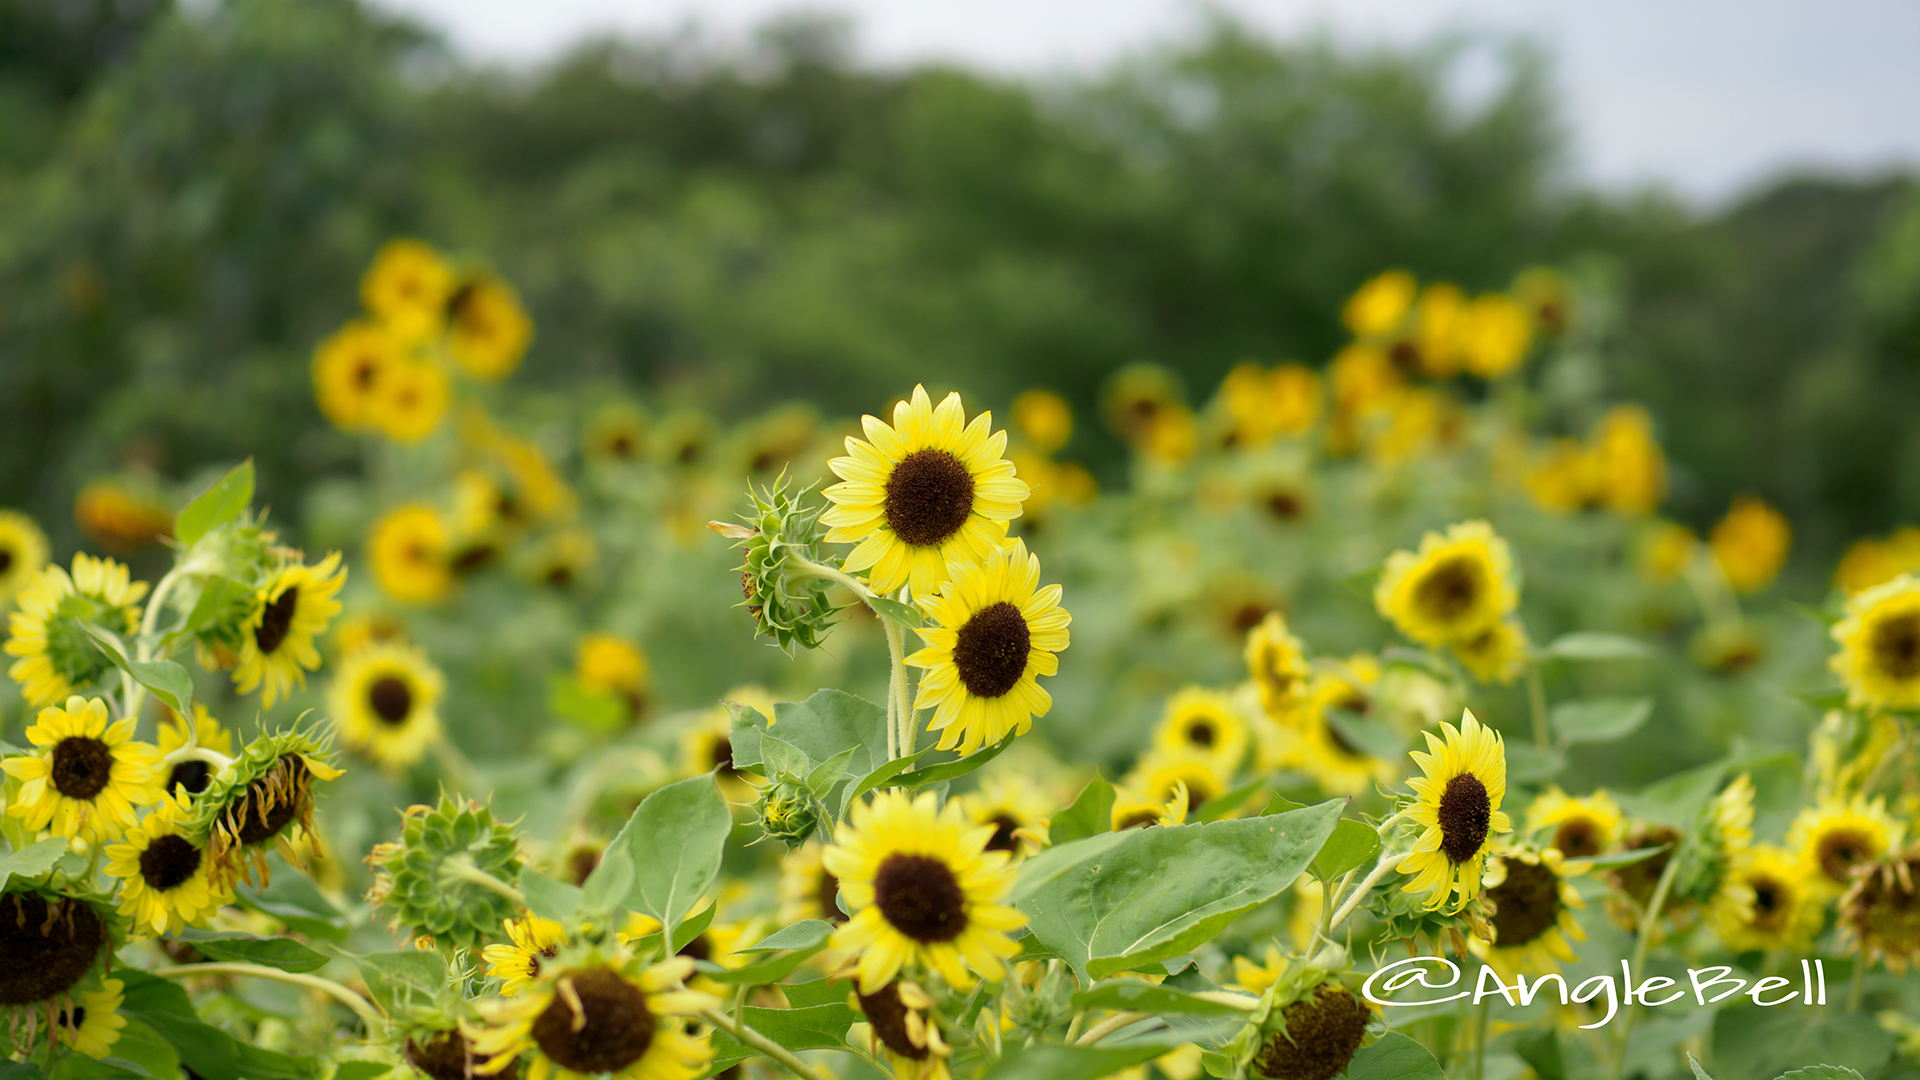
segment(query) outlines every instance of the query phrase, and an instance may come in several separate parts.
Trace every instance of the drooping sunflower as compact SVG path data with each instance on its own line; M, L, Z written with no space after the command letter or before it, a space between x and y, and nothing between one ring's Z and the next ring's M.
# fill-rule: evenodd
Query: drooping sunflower
M32 518L11 510L0 510L0 605L4 605L43 569L48 559L47 541L44 534Z
M1551 827L1553 833L1542 838L1542 843L1569 859L1588 859L1613 849L1619 841L1624 822L1620 809L1608 793L1601 789L1582 797L1569 796L1556 784L1534 799L1527 809L1526 830L1530 835Z
M256 609L247 622L238 661L233 675L236 691L243 694L261 688L263 708L270 708L296 686L305 686L305 671L319 668L320 656L316 644L342 606L335 597L346 577L339 552L334 552L314 566L291 562L277 570L256 593Z
M1843 619L1830 631L1840 648L1829 660L1829 666L1847 684L1849 705L1864 709L1906 709L1920 706L1920 580L1907 573L1848 598Z
M491 1059L474 1070L481 1075L499 1075L519 1061L528 1080L583 1080L604 1075L616 1080L694 1080L704 1074L712 1053L709 1041L689 1035L686 1019L719 1005L719 999L703 993L674 989L695 970L692 959L674 957L634 973L629 963L616 960L570 968L535 980L516 998L492 1009L488 1028L468 1033L473 1050Z
M975 825L992 825L995 831L984 849L988 851L1007 851L1016 860L1034 853L1044 844L1048 817L1056 804L1043 793L1043 786L1030 780L1015 782L997 776L983 780L977 791L960 797L968 818Z
M93 991L81 991L79 1003L70 1010L61 1009L55 1021L55 1034L59 1042L90 1058L105 1059L128 1021L118 1012L124 1000L124 982L110 978L102 980L101 989Z
M384 515L375 523L366 544L376 581L389 596L406 603L432 604L445 596L451 584L448 554L448 529L441 515L431 507L416 504L395 508Z
M532 337L533 326L512 287L491 276L477 274L460 283L449 296L447 310L448 323L447 348L456 363L476 378L491 382L509 375L518 365Z
M135 930L161 937L172 936L187 927L200 925L232 898L231 890L214 887L209 876L211 861L202 845L195 842L186 830L192 817L189 794L164 795L153 812L127 833L124 842L106 845L107 873L122 880L119 913L133 918Z
M363 648L343 660L329 693L329 709L344 741L390 770L402 770L420 761L431 744L441 736L442 728L436 709L445 684L441 673L418 648L400 644L378 644Z
M46 566L17 596L17 609L9 615L11 634L4 651L19 658L7 672L19 684L30 706L49 706L95 684L114 670L112 662L80 626L86 621L126 635L138 629L141 611L137 603L146 595L148 584L130 580L128 568L114 560L75 554L71 573L56 565Z
M491 944L484 947L482 957L488 965L486 975L503 980L499 992L503 997L515 997L542 974L544 963L554 959L567 939L565 928L560 924L529 913L526 917L506 920L505 927L511 939L511 944Z
M1568 879L1588 872L1587 863L1565 861L1556 849L1529 850L1521 848L1503 853L1491 859L1485 895L1492 908L1490 926L1495 936L1491 943L1476 935L1470 938L1468 948L1506 978L1521 972L1557 972L1559 962L1573 963L1576 959L1568 940L1585 941L1585 936L1573 913L1586 907Z
M1770 845L1762 845L1749 849L1731 870L1732 888L1723 890L1706 914L1725 947L1735 951L1791 949L1806 947L1820 928L1824 912L1805 865L1783 849Z
M211 866L208 878L215 888L230 889L238 878L253 882L257 871L261 888L267 884L270 871L264 852L270 841L293 865L305 867L304 856L293 840L313 833L314 782L336 779L342 773L325 761L327 745L310 734L295 730L257 738L230 764L219 771L202 794L191 803L194 817L187 830L194 836L206 836Z
M1245 658L1253 681L1258 689L1262 707L1269 716L1280 717L1304 698L1312 670L1306 659L1304 646L1288 629L1284 616L1277 611L1269 613L1247 636Z
M944 1041L933 1013L935 1001L922 987L908 980L896 980L874 992L849 991L848 1006L857 1010L866 1018L870 1032L869 1052L877 1055L883 1047L896 1080L952 1080L947 1061L953 1051Z
M867 440L847 437L848 456L831 460L830 467L842 480L823 491L833 504L819 519L829 527L826 542L856 544L844 563L849 574L868 570L871 588L888 595L909 583L915 597L932 594L950 572L949 563L981 562L1004 545L1008 523L1019 515L1029 490L1003 455L1006 432L990 432L991 413L982 413L967 424L959 394L952 393L934 408L924 387L916 386L909 400L896 404L892 426L871 415L862 418Z
M396 239L385 245L362 280L361 295L366 309L408 341L419 341L439 333L453 283L452 272L437 252L423 242L410 239Z
M1850 887L1854 868L1881 857L1900 846L1904 830L1903 825L1887 814L1882 801L1856 796L1850 800L1830 799L1802 810L1791 825L1785 844L1803 862L1817 888L1828 895Z
M1375 608L1411 639L1433 647L1470 639L1512 611L1518 602L1509 546L1483 521L1470 521L1450 526L1445 535L1427 532L1417 551L1397 551L1390 555L1374 594Z
M1060 607L1061 586L1039 587L1039 562L1019 539L1008 548L991 552L981 564L954 565L938 593L921 597L920 605L930 624L915 629L926 646L905 659L908 665L925 669L913 708L936 710L928 729L942 732L938 748L969 754L983 746L1029 730L1033 716L1044 716L1051 707L1051 695L1037 684L1037 676L1057 674L1057 653L1068 647L1070 614Z
M1513 829L1508 815L1500 809L1506 790L1506 767L1503 739L1466 711L1459 728L1443 723L1444 740L1425 731L1429 752L1414 751L1411 756L1425 774L1408 782L1416 797L1404 813L1422 829L1412 852L1398 866L1399 871L1412 877L1402 891L1426 893L1425 908L1456 913L1477 895L1494 836Z
M30 831L51 828L59 835L93 841L114 837L135 824L137 808L153 801L160 794L153 780L159 761L153 746L131 740L136 725L132 716L110 724L105 701L70 696L65 705L42 708L35 723L27 728L27 738L41 753L6 757L0 768L22 784L6 813L25 820Z
M167 770L167 775L160 778L162 792L166 794L182 793L190 797L204 791L212 780L213 767L208 761L194 758L178 761ZM194 730L197 735L197 746L228 757L232 755L232 733L211 716L203 704L194 703ZM162 758L186 745L189 730L170 709L164 709L158 730L157 751Z
M939 809L932 791L910 798L904 791L888 790L853 806L848 824L822 856L825 868L835 875L853 918L834 932L832 947L858 957L858 987L862 993L877 993L911 963L934 968L954 987L969 987L975 982L967 967L994 982L1002 978L1004 962L1018 951L1007 932L1024 926L1026 917L1004 903L1015 881L1007 853L984 851L995 830L967 824L962 808L954 801Z
M1839 921L1842 938L1849 948L1860 950L1864 962L1879 961L1896 974L1904 974L1909 966L1920 965L1920 891L1914 879L1920 875L1920 854L1909 849L1865 865L1839 903Z
M317 404L328 421L342 430L353 431L368 425L389 372L408 359L405 346L382 324L357 320L341 328L321 344L313 357L312 376Z
M1454 656L1476 680L1484 684L1508 685L1514 682L1526 669L1529 643L1524 629L1517 619L1509 617L1491 623L1477 633L1454 642L1451 647Z
M1160 724L1155 728L1153 744L1155 749L1171 753L1190 753L1214 759L1219 773L1230 777L1244 760L1251 737L1250 729L1230 694L1197 686L1184 688L1168 700Z

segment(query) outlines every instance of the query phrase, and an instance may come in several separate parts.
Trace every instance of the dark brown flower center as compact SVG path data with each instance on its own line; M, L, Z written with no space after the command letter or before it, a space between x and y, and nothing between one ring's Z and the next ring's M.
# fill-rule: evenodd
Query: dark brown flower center
M1495 906L1492 922L1495 930L1495 945L1501 947L1524 946L1536 940L1555 926L1560 912L1559 879L1552 869L1543 864L1510 859L1506 863L1506 878L1502 883L1487 890L1487 896Z
M237 836L242 845L258 845L275 836L299 814L301 801L310 797L305 782L308 771L304 759L296 754L278 758L265 774L253 781L226 813L239 823Z
M155 838L139 858L140 873L147 886L157 891L164 892L177 888L192 878L199 868L202 860L202 851L181 835L171 834Z
M962 933L968 924L964 893L953 870L938 859L919 855L895 854L887 857L878 868L873 883L876 904L881 913L896 930L915 941L926 943L952 941Z
M1561 824L1555 835L1553 845L1564 857L1577 859L1589 857L1599 854L1601 850L1600 831L1594 821L1588 818L1576 817L1567 820Z
M1784 925L1791 903L1791 886L1771 878L1760 877L1751 879L1749 883L1754 893L1752 924L1756 929L1771 931L1779 929Z
M1490 831L1492 810L1488 791L1480 779L1470 772L1458 774L1448 781L1440 799L1437 816L1442 835L1440 849L1450 863L1457 865L1467 863L1478 854Z
M451 568L458 574L469 574L479 570L493 562L498 554L498 550L490 543L480 542L465 547L456 553L450 563Z
M1011 691L1026 671L1031 647L1031 632L1020 610L1009 602L1001 601L980 610L958 630L953 651L954 662L960 679L970 694L976 697L997 698Z
M562 978L573 993L556 992L550 1005L535 1018L529 1031L535 1043L552 1062L574 1072L587 1074L620 1072L643 1057L652 1043L659 1022L649 1010L643 992L611 969L601 968L571 973Z
M601 850L592 847L582 846L572 850L567 859L572 883L580 886L597 867L601 859Z
M909 1009L901 999L897 980L871 995L862 993L857 995L860 1006L876 1036L893 1054L915 1061L924 1061L930 1056L929 1046L914 1043L908 1027Z
M1269 495L1266 501L1266 506L1270 514L1283 521L1291 521L1300 518L1304 512L1304 505L1300 497L1293 492L1279 491Z
M105 929L98 915L83 901L59 898L51 903L38 894L16 892L0 897L0 1006L23 1005L47 1000L70 990L93 967L106 941Z
M713 740L709 751L710 767L718 768L722 776L734 776L739 773L733 764L733 751L729 737L719 736Z
M277 597L265 605L260 624L255 631L256 644L263 654L271 654L275 652L289 633L297 609L299 589L297 585L286 589Z
M1123 831L1127 829L1153 826L1158 823L1159 815L1156 810L1142 809L1131 813L1121 818L1118 824L1118 831Z
M207 762L195 760L181 762L172 768L165 789L170 792L184 790L189 794L196 795L206 790L210 782L212 774L211 766Z
M1875 624L1871 640L1871 650L1876 666L1887 675L1896 679L1910 679L1920 676L1920 613L1909 612L1884 619Z
M1824 874L1837 883L1846 882L1855 866L1873 855L1874 847L1870 838L1857 829L1843 828L1832 830L1822 837L1816 852L1818 862Z
M1473 609L1481 595L1481 581L1473 561L1462 555L1441 562L1422 577L1415 589L1414 603L1431 617L1443 621L1456 620Z
M1655 825L1637 829L1626 838L1622 848L1629 850L1666 845L1665 849L1654 855L1635 863L1620 867L1612 875L1615 884L1630 898L1643 905L1650 899L1651 894L1673 853L1673 846L1680 838L1680 833L1668 826Z
M839 879L822 868L816 888L816 894L826 920L836 924L847 922L849 917L839 907Z
M1022 824L1008 813L1003 812L991 818L988 822L995 826L995 831L983 850L996 851L1014 851L1018 844L1015 834Z
M109 785L113 760L111 750L103 741L90 737L76 736L63 739L54 745L50 754L50 779L56 790L66 798L89 802Z
M927 447L910 453L894 466L885 485L884 513L889 527L899 539L916 546L934 546L946 540L958 532L972 514L975 491L974 479L964 464L950 452Z
M1329 1080L1344 1070L1363 1041L1369 1011L1348 990L1332 984L1323 984L1307 997L1287 1005L1280 1015L1284 1030L1271 1032L1252 1064L1257 1075L1275 1080Z
M1186 731L1187 741L1193 745L1201 747L1212 747L1218 739L1214 724L1210 719L1199 718L1189 722Z
M711 943L705 934L701 933L689 941L678 950L677 955L686 957L699 961L711 961L712 957Z
M408 718L412 709L413 697L410 687L404 680L396 676L388 675L377 679L368 689L368 702L371 709L379 719L392 726L401 726Z
M6 573L11 567L15 558L14 552L10 548L0 547L0 574Z
M432 1080L473 1080L477 1077L476 1068L490 1061L491 1055L476 1053L460 1032L449 1030L428 1038L424 1044L409 1038L405 1048L405 1055L409 1063ZM507 1080L518 1080L521 1074L518 1062L493 1075Z

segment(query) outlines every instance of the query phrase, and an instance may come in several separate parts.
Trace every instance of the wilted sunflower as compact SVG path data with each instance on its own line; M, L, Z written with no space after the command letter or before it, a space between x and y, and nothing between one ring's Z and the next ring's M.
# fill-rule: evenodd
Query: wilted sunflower
M865 993L878 992L912 962L936 969L954 987L972 986L968 966L994 982L1002 978L1004 961L1019 951L1006 932L1023 927L1026 917L1004 903L1015 879L1007 853L984 851L995 830L968 825L957 801L939 809L933 791L912 798L897 789L880 792L870 802L856 802L836 844L825 849L823 866L836 877L853 918L833 935L833 948L858 956L858 988Z
M361 296L366 309L408 341L418 341L439 333L448 298L453 288L453 275L438 253L422 242L410 239L398 239L390 242L379 252L374 263L362 279Z
M183 793L188 796L196 795L205 790L212 778L213 770L209 761L190 757L173 764L162 779L162 791L167 794ZM197 736L196 746L226 757L232 756L232 734L211 716L204 705L195 702L194 732ZM188 728L172 710L163 708L161 722L158 727L157 750L163 761L168 754L185 746L188 738Z
M831 460L830 467L842 480L822 492L833 505L819 519L829 527L826 542L857 544L844 561L847 573L869 572L870 585L876 593L890 594L909 583L915 596L931 595L950 572L949 563L982 562L1004 545L1008 522L1019 515L1029 490L1003 455L1006 432L990 432L991 413L982 413L967 424L959 395L953 392L934 408L924 387L916 386L909 400L896 404L892 426L871 415L862 418L867 439L847 438L848 456Z
M429 1080L474 1080L478 1077L496 1075L485 1070L491 1060L490 1056L475 1051L467 1034L457 1029L442 1029L431 1034L417 1030L406 1041L403 1052L408 1064ZM504 1068L501 1072L512 1080L518 1080L519 1072Z
M870 1052L876 1054L884 1047L894 1077L898 1080L952 1080L946 1059L953 1053L943 1039L932 1013L935 1006L933 998L917 984L906 980L896 980L874 992L850 991L848 1005L866 1017L870 1032Z
M471 276L456 286L447 300L447 349L457 364L475 377L490 382L503 378L517 367L531 339L533 327L514 290L504 282L487 275Z
M958 748L963 755L1029 729L1033 717L1047 714L1052 698L1037 682L1037 676L1057 674L1057 653L1068 647L1070 614L1060 607L1061 586L1039 587L1039 558L1028 554L1024 541L1017 540L1008 548L991 552L981 564L954 565L938 593L923 596L919 602L931 625L915 628L926 646L905 659L908 665L925 669L913 708L936 710L927 730L941 730L939 749Z
M581 1080L604 1075L616 1080L694 1080L704 1074L712 1052L708 1040L689 1036L685 1019L721 1004L711 995L675 988L694 971L693 960L677 956L632 974L624 963L598 963L540 977L517 998L492 1009L488 1028L468 1033L473 1050L492 1059L474 1070L481 1075L498 1075L519 1061L528 1080Z
M271 840L294 865L302 865L303 859L287 834L290 827L308 835L313 834L314 780L333 780L342 774L323 760L325 745L306 733L293 731L258 738L216 775L204 793L192 802L194 819L187 829L194 836L206 836L210 860L209 880L215 888L230 889L237 878L253 882L256 870L263 888L270 874L263 849Z
M1888 815L1881 800L1855 796L1851 801L1831 799L1801 810L1789 830L1785 845L1797 854L1818 888L1829 895L1849 887L1855 867L1882 857L1899 846L1904 830L1901 824Z
M1618 806L1603 789L1582 797L1569 796L1557 785L1552 785L1529 805L1526 817L1526 831L1529 835L1551 827L1552 834L1542 838L1542 842L1568 859L1588 859L1613 849L1619 841L1624 819Z
M0 605L4 605L43 569L48 559L47 540L33 518L10 510L0 510Z
M1880 961L1896 974L1904 974L1909 966L1920 965L1920 888L1916 888L1915 878L1920 875L1920 854L1907 851L1867 864L1839 903L1839 924L1844 941L1861 952L1864 962Z
M503 997L514 997L542 974L544 962L553 960L567 940L566 929L560 924L529 913L525 918L507 919L505 925L512 944L491 944L484 947L482 957L488 965L486 975L503 980L499 992Z
M131 717L110 724L105 702L72 696L63 707L45 707L26 731L28 739L42 753L10 756L0 763L6 774L22 783L6 812L25 821L30 831L50 828L61 836L96 841L116 836L136 823L136 808L151 802L160 794L152 781L160 759L152 746L132 740L136 721Z
M114 670L112 662L80 626L85 621L128 635L138 629L141 613L138 603L148 590L148 583L131 581L127 567L114 561L76 553L70 572L56 565L46 566L17 596L18 609L9 616L11 634L4 651L19 658L7 672L19 684L30 706L46 706L91 686Z
M277 700L288 695L296 685L305 687L305 671L317 669L321 660L316 644L342 606L335 597L347 576L336 551L314 566L292 562L280 568L256 593L256 609L248 621L233 678L237 692L244 694L261 688L263 708L271 708Z
M59 1042L90 1058L105 1059L128 1021L118 1012L124 1000L124 984L120 979L103 979L100 990L82 991L79 1003L68 1009L61 1009L55 1019L54 1033Z
M1448 907L1455 914L1477 895L1493 837L1512 828L1508 815L1499 809L1506 791L1506 765L1502 737L1480 724L1470 711L1464 713L1460 728L1443 723L1444 740L1425 732L1430 753L1414 751L1411 756L1425 774L1407 782L1417 797L1404 813L1422 829L1412 852L1397 868L1412 877L1402 891L1427 893L1426 910Z
M448 529L441 515L430 507L418 504L399 507L386 513L375 523L366 545L376 580L389 596L406 603L432 603L444 597L451 584L448 554Z
M1849 705L1865 709L1909 709L1920 705L1920 581L1907 573L1848 598L1844 618L1830 631L1840 648L1829 660L1829 666L1847 684Z
M1471 521L1450 526L1445 535L1428 532L1417 551L1397 551L1390 555L1373 597L1378 611L1411 639L1434 647L1472 638L1513 610L1518 600L1509 546L1483 521Z
M1495 621L1471 636L1455 641L1451 646L1454 656L1476 680L1484 684L1509 685L1526 670L1529 643L1524 629L1517 619L1509 617Z
M1555 848L1536 850L1516 849L1494 857L1489 866L1485 896L1492 908L1489 924L1495 935L1491 943L1476 935L1469 940L1469 949L1507 978L1518 972L1557 972L1559 963L1577 960L1567 940L1584 941L1586 937L1572 913L1586 907L1568 879L1588 872L1584 862L1566 862Z
M408 359L404 345L382 324L356 320L340 329L318 346L313 359L312 376L317 403L323 415L338 428L350 431L368 426L389 372Z
M125 842L106 844L107 873L122 880L119 913L131 917L136 931L161 937L173 936L188 927L200 925L233 897L230 889L216 888L209 876L211 862L202 844L196 843L186 831L193 817L188 794L163 796L156 809L126 834Z
M1301 641L1289 632L1284 616L1278 612L1270 612L1247 636L1245 658L1253 681L1258 689L1262 707L1270 717L1279 717L1303 700L1312 672Z
M1811 881L1808 868L1786 851L1768 844L1750 848L1729 872L1733 888L1723 890L1708 911L1708 918L1724 945L1733 951L1795 949L1807 946L1820 928L1824 910Z
M329 692L329 709L343 740L386 768L399 770L417 763L443 731L435 708L445 685L441 674L418 648L400 644L381 644L365 647L344 659Z
M1171 753L1189 753L1213 759L1219 773L1231 777L1245 758L1250 739L1250 730L1230 694L1201 687L1187 687L1175 693L1166 704L1161 722L1155 729L1153 743L1155 750Z

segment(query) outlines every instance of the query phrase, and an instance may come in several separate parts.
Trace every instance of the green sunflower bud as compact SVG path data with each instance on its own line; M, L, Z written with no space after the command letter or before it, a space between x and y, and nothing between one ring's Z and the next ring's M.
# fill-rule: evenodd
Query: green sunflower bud
M837 610L827 596L828 581L808 573L796 573L791 559L817 564L824 562L819 548L826 531L819 521L823 507L804 504L812 485L795 493L784 471L770 488L747 489L753 512L741 517L742 525L712 522L708 528L737 541L745 556L741 567L743 606L755 620L757 634L773 638L780 649L791 654L795 644L811 650L820 646Z
M802 784L786 781L769 785L763 789L756 805L756 812L765 835L783 842L791 852L808 840L826 817L824 804Z
M488 807L476 802L457 803L443 793L437 806L415 805L404 811L401 840L377 845L368 859L377 877L368 899L392 910L391 926L471 949L497 935L504 920L518 914L520 906L511 896L522 867L517 836L511 827L495 821Z

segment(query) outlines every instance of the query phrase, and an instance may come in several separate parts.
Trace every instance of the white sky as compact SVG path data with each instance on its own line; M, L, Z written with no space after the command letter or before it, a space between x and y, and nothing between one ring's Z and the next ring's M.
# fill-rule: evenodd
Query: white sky
M1526 34L1549 46L1581 175L1603 183L1662 182L1698 200L1719 202L1787 165L1854 170L1920 162L1920 0L1227 0L1215 5L1279 36L1325 29L1344 40L1406 42L1460 28ZM442 28L468 54L509 63L539 62L596 30L664 34L694 23L722 37L741 36L771 15L807 8L852 16L860 57L881 67L940 57L1019 75L1093 70L1119 55L1190 29L1200 9L1187 0L709 0L374 0Z

